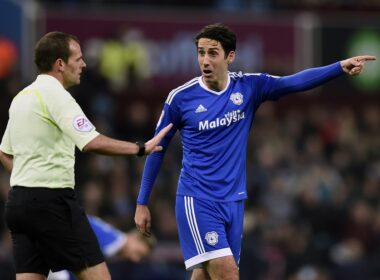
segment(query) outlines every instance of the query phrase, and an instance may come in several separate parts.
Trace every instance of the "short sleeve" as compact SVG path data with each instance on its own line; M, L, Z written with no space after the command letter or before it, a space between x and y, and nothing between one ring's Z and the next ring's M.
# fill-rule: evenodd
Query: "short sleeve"
M11 155L13 155L13 152L10 139L10 134L9 130L10 124L10 120L8 120L7 126L0 145L0 150L5 153Z
M67 91L63 90L46 97L46 101L47 110L53 120L64 133L70 137L77 147L81 150L87 144L97 136L99 135L94 126L86 116L80 107L72 96L67 92Z

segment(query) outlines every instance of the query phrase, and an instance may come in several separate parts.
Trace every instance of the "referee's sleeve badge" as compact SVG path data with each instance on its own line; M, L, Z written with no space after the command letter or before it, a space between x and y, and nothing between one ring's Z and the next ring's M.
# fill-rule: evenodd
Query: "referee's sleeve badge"
M83 115L78 115L80 116L76 116L73 120L73 125L76 130L82 132L88 132L92 131L94 127L90 121Z

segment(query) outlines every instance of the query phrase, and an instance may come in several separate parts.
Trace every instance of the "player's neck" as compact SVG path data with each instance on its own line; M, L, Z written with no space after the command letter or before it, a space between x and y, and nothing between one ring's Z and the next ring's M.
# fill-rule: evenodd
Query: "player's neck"
M228 75L227 75L222 79L215 80L213 81L209 81L207 82L203 79L204 84L211 90L219 92L220 91L224 90L227 84L228 79Z

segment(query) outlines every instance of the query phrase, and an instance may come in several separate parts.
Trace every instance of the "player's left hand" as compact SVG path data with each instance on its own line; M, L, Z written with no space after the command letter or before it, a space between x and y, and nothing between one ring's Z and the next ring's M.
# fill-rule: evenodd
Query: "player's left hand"
M144 236L149 237L151 236L151 217L149 209L146 205L137 205L135 215L135 221L136 227Z
M350 58L347 59L340 62L342 68L344 72L352 76L358 75L361 74L364 68L364 65L366 61L372 61L376 60L376 56L366 55L361 55L363 56L358 56Z

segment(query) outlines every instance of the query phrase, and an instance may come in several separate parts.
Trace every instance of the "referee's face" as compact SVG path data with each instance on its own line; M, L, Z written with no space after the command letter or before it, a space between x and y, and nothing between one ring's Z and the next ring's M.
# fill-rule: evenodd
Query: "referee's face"
M201 70L204 83L211 89L218 91L223 90L227 82L227 78L228 64L232 62L234 58L234 52L231 52L226 56L224 49L218 41L206 38L201 38L198 42L197 50L198 54L198 62Z
M70 54L68 61L65 65L63 72L63 84L66 89L72 86L76 85L80 83L80 78L82 71L86 66L85 61L84 63L83 57L80 46L76 41L72 40L71 40L69 44Z

